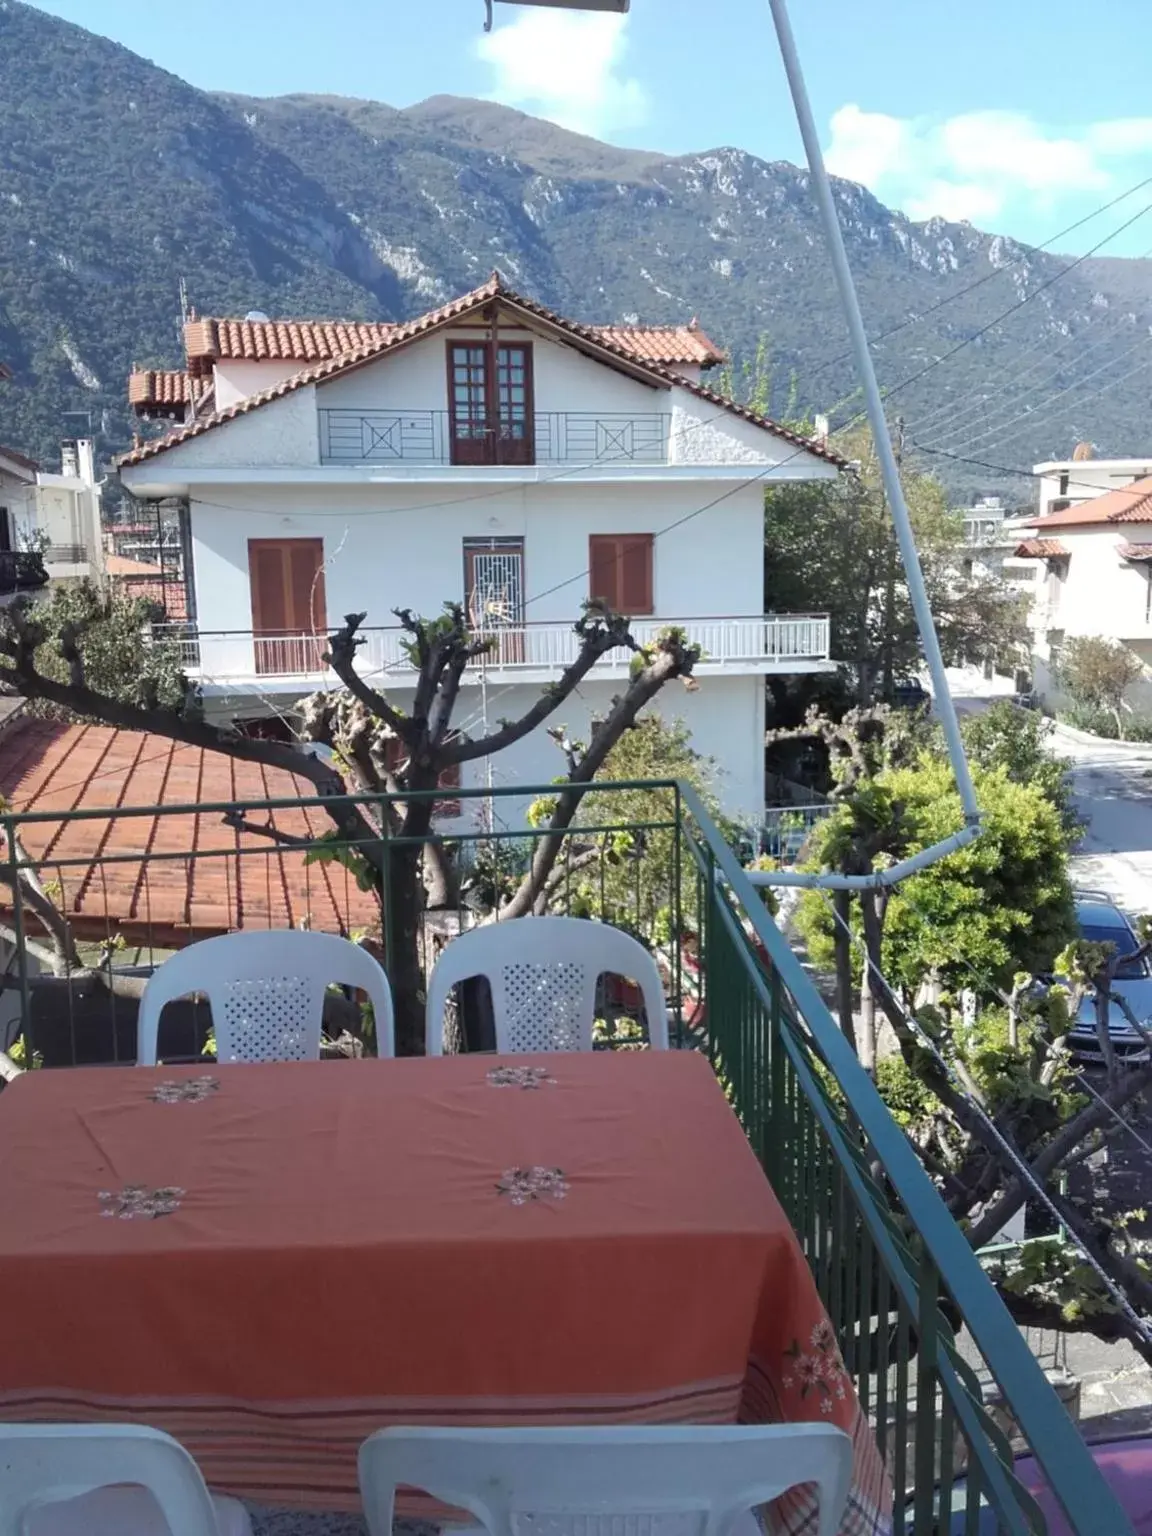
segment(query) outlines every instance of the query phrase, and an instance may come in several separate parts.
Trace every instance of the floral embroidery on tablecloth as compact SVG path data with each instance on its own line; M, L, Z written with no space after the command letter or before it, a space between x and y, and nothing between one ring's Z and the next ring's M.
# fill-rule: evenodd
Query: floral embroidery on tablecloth
M536 1066L502 1066L490 1070L487 1074L487 1081L490 1085L500 1087L517 1087L523 1089L536 1089L546 1084L554 1084L556 1080L550 1075L547 1068Z
M820 1413L831 1416L835 1403L845 1399L850 1379L839 1350L831 1323L825 1318L814 1324L809 1339L810 1349L806 1349L796 1337L785 1353L785 1360L792 1362L783 1377L783 1385L787 1388L799 1388L801 1400L813 1393L818 1393Z
M570 1187L559 1168L539 1166L525 1167L514 1167L505 1171L496 1186L498 1194L507 1196L512 1204L519 1206L534 1201L545 1199L560 1200L565 1197Z
M120 1191L99 1191L98 1198L102 1207L101 1216L122 1219L142 1218L153 1219L173 1213L177 1209L186 1193L182 1188L171 1186L152 1189L142 1185L127 1185Z
M183 1080L165 1080L156 1085L149 1096L154 1101L167 1104L183 1102L199 1102L211 1096L220 1086L219 1080L211 1076L201 1076L193 1079Z

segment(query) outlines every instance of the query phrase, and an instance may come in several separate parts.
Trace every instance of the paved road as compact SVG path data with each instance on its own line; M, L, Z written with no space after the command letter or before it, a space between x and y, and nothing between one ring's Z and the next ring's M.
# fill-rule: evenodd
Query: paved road
M1056 724L1052 732L1053 748L1074 761L1072 780L1078 806L1090 824L1073 862L1073 879L1079 885L1104 891L1123 909L1133 914L1152 912L1152 743L1128 744L1089 741Z

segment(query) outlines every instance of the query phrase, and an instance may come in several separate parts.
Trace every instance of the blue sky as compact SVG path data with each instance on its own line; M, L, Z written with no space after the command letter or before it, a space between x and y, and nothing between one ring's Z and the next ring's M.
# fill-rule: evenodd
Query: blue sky
M437 93L488 96L619 143L679 152L730 143L770 159L799 159L799 143L764 0L634 0L630 17L582 16L498 3L496 32L482 36L483 0L195 0L192 5L141 4L139 0L42 0L41 8L113 38L200 87L266 95L306 91L369 97L403 106ZM1152 7L1147 0L1109 0L1093 8L1078 0L920 0L792 0L793 19L830 165L917 219L940 213L1039 243L1152 173L1152 119L1147 62L1152 43ZM1152 185L1056 244L1056 249L1082 252L1152 200ZM1152 248L1151 212L1101 254L1142 254Z

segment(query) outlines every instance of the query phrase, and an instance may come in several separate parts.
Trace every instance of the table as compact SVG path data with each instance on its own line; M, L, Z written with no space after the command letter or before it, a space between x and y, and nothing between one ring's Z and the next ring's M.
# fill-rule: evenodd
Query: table
M843 1426L855 1437L855 1488L845 1534L887 1531L892 1495L799 1245L704 1057L687 1051L233 1065L225 1068L50 1069L23 1075L0 1096L0 1290L6 1315L0 1418L19 1420L132 1419L169 1431L189 1447L213 1488L263 1503L331 1510L358 1508L355 1449L382 1424L710 1423L815 1419ZM788 1535L806 1530L804 1494L796 1493L777 1512Z

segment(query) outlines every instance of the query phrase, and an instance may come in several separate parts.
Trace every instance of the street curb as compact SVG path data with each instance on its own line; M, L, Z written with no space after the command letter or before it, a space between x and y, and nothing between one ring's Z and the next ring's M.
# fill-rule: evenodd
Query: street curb
M1152 756L1152 742L1135 742L1121 741L1116 738L1105 738L1068 725L1053 718L1050 722L1054 729L1081 744L1091 746L1103 746L1131 750L1137 755Z

